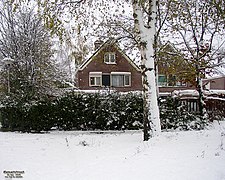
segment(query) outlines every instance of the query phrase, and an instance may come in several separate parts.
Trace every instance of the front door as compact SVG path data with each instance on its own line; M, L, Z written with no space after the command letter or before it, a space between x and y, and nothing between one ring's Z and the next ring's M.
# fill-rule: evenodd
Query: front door
M102 75L102 85L106 87L109 87L110 85L110 75Z

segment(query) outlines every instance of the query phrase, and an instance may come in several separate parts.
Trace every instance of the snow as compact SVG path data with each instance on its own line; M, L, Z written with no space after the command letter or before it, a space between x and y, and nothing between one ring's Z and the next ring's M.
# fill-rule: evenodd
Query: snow
M197 90L193 90L189 89L190 90L175 90L172 92L172 96L175 97L186 97L184 98L190 97L195 98L193 97L198 97L198 92ZM208 99L212 99L211 96L220 96L225 95L225 90L204 90L203 92L205 96L206 94L207 98ZM222 101L222 98L221 99Z
M139 179L144 180L197 180L201 179L208 180L225 180L225 121L221 125L215 124L207 130L201 131L171 132L162 132L160 136L155 137L146 142L142 142L142 132L138 131L114 132L109 131L104 133L71 131L55 131L45 134L25 134L13 132L0 132L0 180L6 180L4 171L24 171L21 179L28 180L54 180L58 179L63 180L73 179L80 180L135 180Z
M213 97L207 97L207 99L217 100L221 101L225 101L225 98Z
M174 96L185 96L183 95L188 96L198 96L198 92L199 91L190 89L188 90L174 90L172 94Z
M204 92L206 93L204 94L211 95L225 95L225 90L209 90Z

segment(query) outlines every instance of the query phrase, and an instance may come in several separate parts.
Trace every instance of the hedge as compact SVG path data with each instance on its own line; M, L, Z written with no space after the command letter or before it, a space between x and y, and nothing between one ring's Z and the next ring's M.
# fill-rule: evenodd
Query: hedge
M35 102L22 104L14 102L9 102L0 109L0 119L3 130L29 132L35 132L48 131L52 129L67 130L135 130L143 128L142 120L143 118L143 100L141 94L130 93L126 94L113 93L109 94L91 93L68 93L61 98L47 99ZM161 126L164 130L172 129L176 129L178 128L184 130L197 129L202 125L197 115L187 112L179 100L169 97L166 99L159 99Z
M25 104L9 103L1 108L1 119L2 129L11 131L34 132L48 131L53 128L61 130L114 130L137 129L142 128L142 100L141 95L130 93L122 95L118 93L108 94L102 94L96 93L92 94L86 93L71 93L59 98L42 100L31 104Z

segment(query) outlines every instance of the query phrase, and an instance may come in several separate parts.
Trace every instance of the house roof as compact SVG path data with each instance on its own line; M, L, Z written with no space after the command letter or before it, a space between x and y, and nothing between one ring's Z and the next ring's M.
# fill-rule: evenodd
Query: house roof
M114 46L125 58L137 71L140 71L140 68L125 54L115 41L114 39L110 39L105 42L97 49L96 50L91 57L86 60L80 65L79 70L83 70L93 59L93 57L97 56L100 51L105 47L109 45Z

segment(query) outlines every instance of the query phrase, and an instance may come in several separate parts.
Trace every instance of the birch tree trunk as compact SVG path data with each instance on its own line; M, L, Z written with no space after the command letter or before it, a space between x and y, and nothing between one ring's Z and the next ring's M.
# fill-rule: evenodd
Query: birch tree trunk
M144 1L132 0L133 10L133 14L135 26L136 39L138 43L141 56L142 82L143 80L143 98L144 104L143 102L144 115L143 119L144 127L144 141L148 141L150 137L155 136L160 134L161 130L159 114L159 110L157 98L156 79L155 75L154 54L154 49L156 30L156 13L157 9L156 4L156 0L149 0L148 2ZM143 3L148 3L148 10L147 19L144 15L143 8L145 4ZM146 22L144 21L146 18Z

